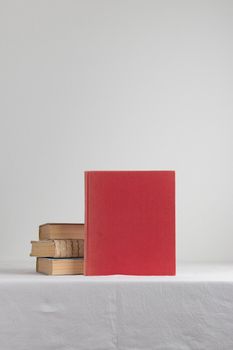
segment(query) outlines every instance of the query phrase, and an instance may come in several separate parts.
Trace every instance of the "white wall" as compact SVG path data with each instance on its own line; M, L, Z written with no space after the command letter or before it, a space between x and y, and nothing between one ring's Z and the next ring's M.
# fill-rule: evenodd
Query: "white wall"
M233 261L233 99L233 2L224 0L215 1L97 0L26 0L0 0L0 97L0 116L1 120L0 137L1 174L0 189L0 259L27 259L30 249L29 240L37 238L37 227L41 222L83 221L84 204L83 175L84 169L175 169L177 173L177 255L179 261Z

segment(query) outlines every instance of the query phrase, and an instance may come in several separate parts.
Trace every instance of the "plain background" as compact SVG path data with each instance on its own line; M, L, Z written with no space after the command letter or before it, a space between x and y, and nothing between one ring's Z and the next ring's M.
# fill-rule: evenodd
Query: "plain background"
M164 1L132 0L36 0L0 0L0 119L0 163L1 167L0 196L0 222L1 228L0 259L29 259L30 239L37 239L38 224L49 222L80 222L84 217L83 170L102 169L175 169L177 178L177 261L223 262L233 260L233 99L233 1L177 0Z

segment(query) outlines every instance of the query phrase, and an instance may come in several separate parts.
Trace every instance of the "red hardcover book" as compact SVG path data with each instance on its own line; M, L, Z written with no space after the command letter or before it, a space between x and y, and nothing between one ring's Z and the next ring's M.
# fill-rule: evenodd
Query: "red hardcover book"
M107 275L116 274L139 275L175 275L175 255L175 171L86 171L85 177L85 275Z

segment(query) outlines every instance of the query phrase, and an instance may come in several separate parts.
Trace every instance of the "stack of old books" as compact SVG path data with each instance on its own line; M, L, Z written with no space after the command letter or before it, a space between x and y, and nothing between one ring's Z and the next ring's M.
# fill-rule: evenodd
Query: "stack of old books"
M36 263L36 271L42 273L50 275L70 275L83 274L84 252L84 224L71 224L66 223L62 224L54 223L39 225L39 241L31 241L32 246L30 255L37 258Z

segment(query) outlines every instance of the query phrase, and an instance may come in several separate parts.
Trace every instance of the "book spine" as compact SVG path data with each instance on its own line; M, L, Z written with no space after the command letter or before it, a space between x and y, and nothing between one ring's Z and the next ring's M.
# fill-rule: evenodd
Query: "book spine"
M177 172L173 171L173 181L174 197L174 211L173 215L174 219L174 259L173 263L174 269L173 274L176 275L176 173Z
M88 219L89 213L88 215L89 197L89 173L87 172L85 172L85 216L84 235L84 275L88 274L87 273L88 263Z
M55 252L54 257L58 258L73 257L83 257L82 240L54 240L55 250Z

